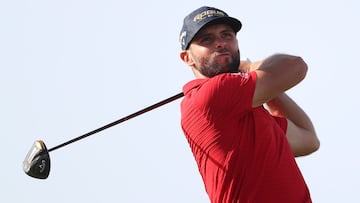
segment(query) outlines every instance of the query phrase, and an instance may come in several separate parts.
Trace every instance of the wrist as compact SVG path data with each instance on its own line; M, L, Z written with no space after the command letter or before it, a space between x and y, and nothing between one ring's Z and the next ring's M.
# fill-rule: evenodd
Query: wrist
M243 72L245 73L250 71L251 69L251 62L249 58L242 58L240 61L240 63L239 72Z

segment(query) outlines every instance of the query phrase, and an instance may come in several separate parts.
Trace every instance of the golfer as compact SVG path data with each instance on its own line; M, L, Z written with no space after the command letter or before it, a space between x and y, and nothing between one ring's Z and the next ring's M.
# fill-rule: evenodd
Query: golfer
M285 92L303 80L307 72L308 67L301 57L284 54L275 54L261 61L252 63L248 62L240 62L240 54L236 35L242 26L241 22L235 18L230 17L222 10L211 7L201 7L192 12L184 18L183 26L180 35L181 52L180 57L185 64L190 67L196 78L184 85L183 90L185 96L181 103L181 126L194 156L207 193L212 203L311 203L311 197L307 186L295 160L295 156L302 156L310 154L318 149L320 144L311 121L307 115Z

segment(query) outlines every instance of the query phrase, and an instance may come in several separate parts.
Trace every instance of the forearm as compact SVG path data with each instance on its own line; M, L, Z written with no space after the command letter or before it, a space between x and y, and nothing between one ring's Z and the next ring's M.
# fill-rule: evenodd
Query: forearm
M282 93L277 97L270 101L266 103L272 115L280 115L290 120L299 127L315 132L314 127L310 119L306 113L288 96L284 93Z
M272 115L279 115L288 118L288 126L286 134L288 141L293 152L294 156L302 156L307 155L315 151L319 148L320 144L318 139L313 125L310 119L306 113L289 97L284 93L282 93L277 97L267 103L268 109Z

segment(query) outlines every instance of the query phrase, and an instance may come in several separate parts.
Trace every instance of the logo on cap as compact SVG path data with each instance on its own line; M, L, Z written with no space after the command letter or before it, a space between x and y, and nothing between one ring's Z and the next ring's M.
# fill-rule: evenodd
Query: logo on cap
M180 42L181 46L185 46L186 42L185 41L187 32L185 31L183 31L180 35Z
M201 12L202 13L196 15L193 20L194 22L198 22L208 17L219 16L221 17L226 16L225 13L219 10L208 10Z

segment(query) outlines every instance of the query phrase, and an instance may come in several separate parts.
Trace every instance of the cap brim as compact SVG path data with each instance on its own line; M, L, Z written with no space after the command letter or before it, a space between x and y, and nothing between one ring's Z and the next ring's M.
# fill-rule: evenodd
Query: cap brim
M235 18L229 17L219 17L221 18L214 19L214 20L207 23L208 24L203 25L201 29L207 26L217 24L226 24L232 27L235 33L236 33L241 29L242 25L240 21Z

